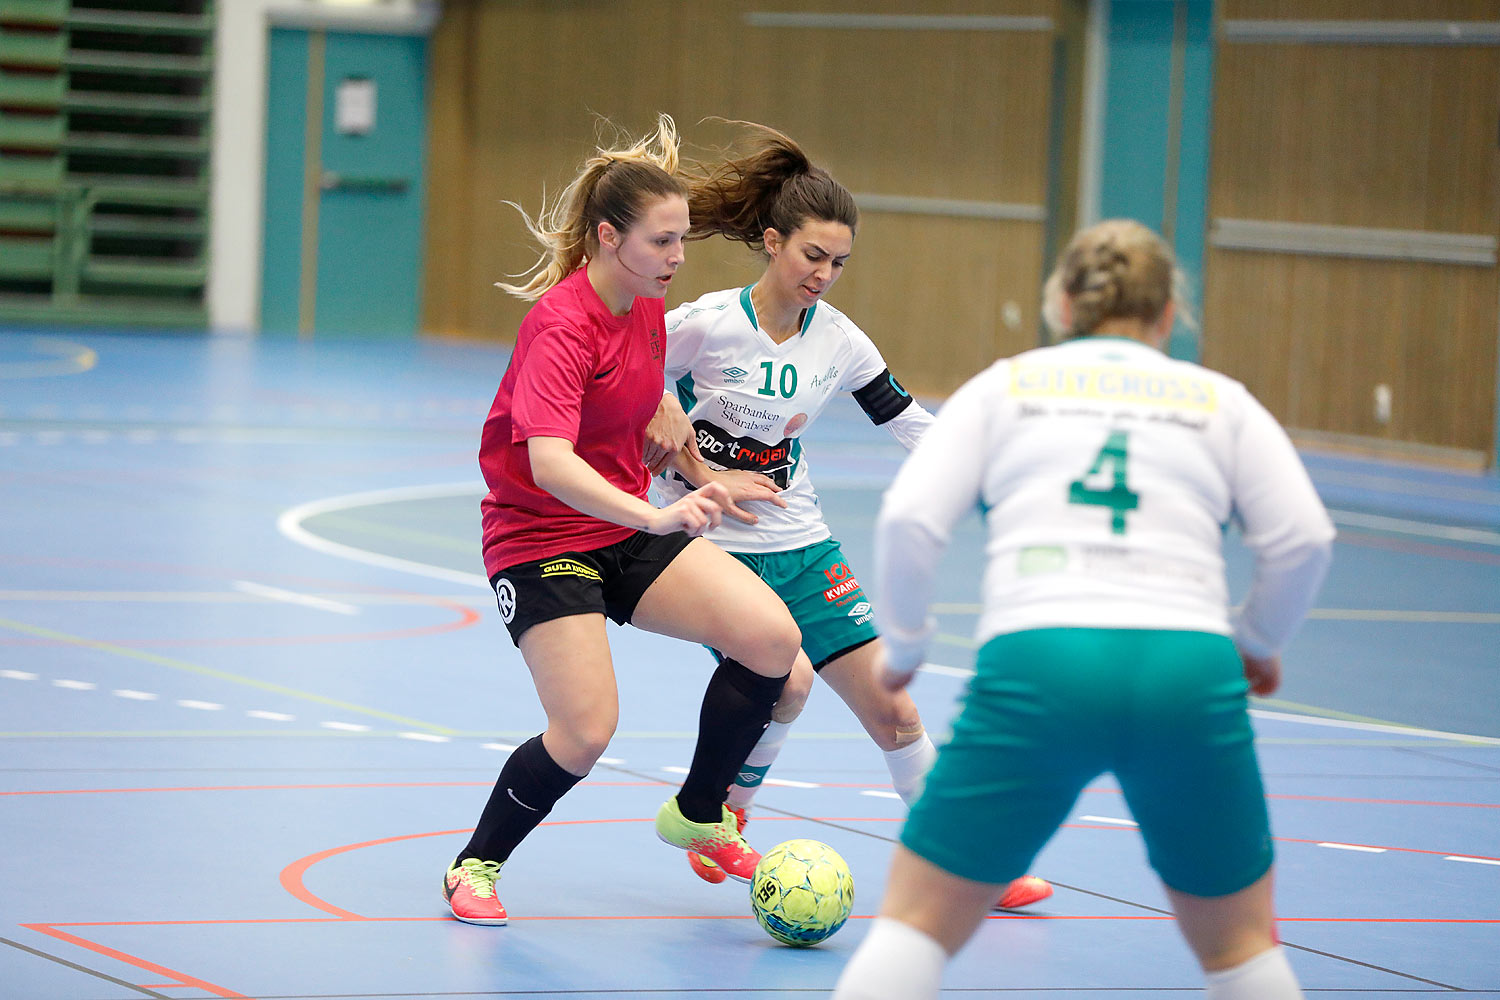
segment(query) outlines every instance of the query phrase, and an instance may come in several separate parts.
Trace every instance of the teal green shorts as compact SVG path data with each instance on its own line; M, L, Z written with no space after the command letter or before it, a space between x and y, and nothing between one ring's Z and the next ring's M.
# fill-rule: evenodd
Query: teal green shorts
M976 670L949 743L942 747L921 799L913 806L900 838L907 848L951 873L976 881L1003 884L1028 872L1037 854L1067 817L1082 789L1101 772L1113 771L1145 842L1150 863L1168 887L1195 896L1222 896L1245 888L1270 870L1273 854L1264 794L1246 707L1247 685L1237 651L1227 636L1186 631L1052 628L996 636L979 651Z
M730 553L760 577L785 602L802 633L802 647L816 669L877 637L871 606L845 560L838 542L831 538L799 549L774 553Z

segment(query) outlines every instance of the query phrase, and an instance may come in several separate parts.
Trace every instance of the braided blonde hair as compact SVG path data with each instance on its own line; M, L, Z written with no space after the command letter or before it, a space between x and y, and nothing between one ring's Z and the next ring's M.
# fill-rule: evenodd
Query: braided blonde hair
M496 282L496 286L520 299L535 300L598 252L598 224L607 221L623 234L630 229L651 202L660 197L689 195L686 183L678 177L680 139L671 116L659 114L655 131L637 140L624 139L625 144L611 149L599 148L583 164L578 175L550 205L546 203L534 220L517 202L504 202L519 211L529 232L543 249L534 266L514 277L532 276L522 284Z
M1054 335L1065 337L1087 336L1104 323L1114 319L1135 319L1147 324L1156 323L1171 302L1177 304L1178 315L1191 327L1194 321L1187 307L1186 280L1170 248L1157 233L1133 219L1105 220L1076 233L1045 284L1043 317ZM1071 324L1061 322L1063 297L1071 307Z

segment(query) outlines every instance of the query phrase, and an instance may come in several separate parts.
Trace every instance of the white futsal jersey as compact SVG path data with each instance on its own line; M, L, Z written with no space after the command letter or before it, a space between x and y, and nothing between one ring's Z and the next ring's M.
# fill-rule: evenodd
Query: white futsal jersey
M979 639L1036 627L1149 628L1233 633L1241 648L1259 656L1278 651L1301 620L1326 569L1334 528L1289 440L1275 420L1238 381L1191 363L1175 360L1140 342L1111 337L1088 337L1026 352L993 365L956 392L891 485L877 530L876 579L883 582L882 631L919 646L938 553L954 524L978 502L985 516L988 538ZM1254 581L1239 620L1231 628L1221 546L1230 519L1240 521L1246 544L1257 556Z
M869 337L837 309L821 301L805 312L801 332L778 345L758 327L748 288L715 291L667 313L666 377L695 428L698 447L705 461L714 469L747 469L766 475L782 487L785 510L765 502L751 506L760 521L753 527L727 517L707 536L726 550L753 554L798 549L829 537L799 438L837 392L863 389L879 378L889 378L886 363ZM906 446L912 448L933 417L913 400L895 417L881 424ZM659 484L666 503L675 501L693 488L670 470ZM890 386L904 398L905 394L892 379Z

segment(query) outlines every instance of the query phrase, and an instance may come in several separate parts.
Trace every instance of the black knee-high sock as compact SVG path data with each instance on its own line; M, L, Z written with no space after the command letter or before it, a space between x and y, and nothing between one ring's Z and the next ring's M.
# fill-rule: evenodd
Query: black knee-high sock
M723 659L708 684L701 709L698 739L690 769L677 796L679 807L684 817L693 822L718 822L727 790L737 771L766 728L773 708L789 675L771 678L760 675L734 660Z
M582 778L565 770L551 758L538 734L513 751L504 766L468 844L458 856L458 862L469 857L500 862L506 861L514 849L548 814L557 801Z

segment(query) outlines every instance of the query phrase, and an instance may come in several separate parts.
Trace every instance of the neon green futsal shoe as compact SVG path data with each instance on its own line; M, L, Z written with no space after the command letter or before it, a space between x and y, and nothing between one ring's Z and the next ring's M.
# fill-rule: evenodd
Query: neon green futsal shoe
M736 814L726 805L722 806L721 820L716 823L696 823L684 818L674 794L658 811L655 822L657 835L663 842L702 856L715 864L728 876L744 883L750 883L761 857L740 834Z

